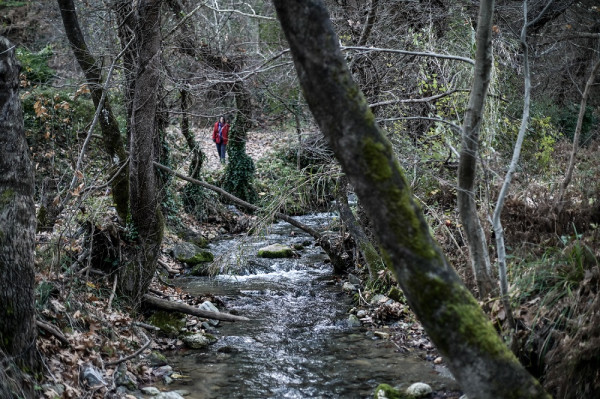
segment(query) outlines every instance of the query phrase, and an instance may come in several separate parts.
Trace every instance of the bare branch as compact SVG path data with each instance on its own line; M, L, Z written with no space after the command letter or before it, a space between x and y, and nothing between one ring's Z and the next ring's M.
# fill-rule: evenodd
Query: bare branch
M473 65L475 65L475 61L469 58L460 56L444 54L429 52L420 52L404 50L383 48L372 47L352 46L341 46L341 51L348 50L358 50L370 52L380 52L395 53L418 56L429 57L435 58L448 59L460 61Z

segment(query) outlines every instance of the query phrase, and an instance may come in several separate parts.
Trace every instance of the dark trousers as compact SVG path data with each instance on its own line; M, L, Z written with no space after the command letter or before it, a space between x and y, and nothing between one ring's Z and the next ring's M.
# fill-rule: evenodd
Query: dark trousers
M222 143L216 143L217 151L221 160L221 162L224 162L226 157L226 144Z

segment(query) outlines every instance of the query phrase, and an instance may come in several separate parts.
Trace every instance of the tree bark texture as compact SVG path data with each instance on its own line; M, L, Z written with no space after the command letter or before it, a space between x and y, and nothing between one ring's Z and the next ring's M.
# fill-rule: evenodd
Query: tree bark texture
M474 75L470 97L463 125L462 147L460 153L458 172L458 190L457 195L460 218L465 230L474 274L479 291L480 298L484 298L494 291L494 284L491 273L491 265L487 245L487 240L479 219L476 199L477 163L479 144L479 136L487 91L489 86L492 67L492 50L491 43L494 0L482 0L480 6L476 36L476 51Z
M160 207L159 183L153 163L159 156L158 143L159 125L158 104L160 49L160 0L139 1L137 12L139 16L135 33L135 48L139 50L136 62L135 85L133 95L133 102L130 126L131 130L130 145L130 208L132 227L137 235L134 252L126 265L122 265L119 279L121 291L134 303L139 303L154 275L157 265L157 259L163 235L164 222Z
M118 123L113 113L108 98L100 105L103 92L102 81L102 72L99 64L90 52L80 27L73 0L57 0L60 10L66 34L77 61L85 76L95 108L102 107L99 119L105 150L110 159L111 166L117 171L127 159L124 140L121 135ZM129 187L128 170L126 166L111 183L112 194L116 209L118 214L123 221L127 220L129 195Z
M291 50L304 94L311 110L343 168L372 222L387 265L391 266L410 304L439 350L448 360L451 370L469 397L481 399L496 398L549 398L535 379L531 377L501 340L492 325L450 265L433 239L423 215L412 195L409 185L389 142L377 126L364 97L353 80L338 46L338 40L322 1L274 0L277 13Z
M0 35L0 352L4 354L23 370L34 371L39 367L35 340L36 336L34 298L34 253L36 222L33 198L34 186L34 174L32 164L28 154L28 146L25 136L19 91L19 77L20 67L15 56L15 47L5 38ZM4 388L0 388L1 395Z

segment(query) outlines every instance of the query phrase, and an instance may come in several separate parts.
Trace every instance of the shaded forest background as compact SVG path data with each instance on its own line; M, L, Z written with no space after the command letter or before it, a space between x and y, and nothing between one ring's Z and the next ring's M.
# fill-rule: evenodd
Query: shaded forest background
M155 4L157 43L136 43L130 1L76 1L78 22L99 78L95 87L70 48L59 6L69 3L0 1L1 34L17 45L17 57L21 63L20 92L27 140L35 170L37 311L43 316L55 289L87 284L79 270L102 270L109 275L89 284L107 297L118 273L119 295L134 297L134 309L153 278L155 269L128 282L120 265L121 249L144 235L129 203L119 208L119 174L131 166L132 137L143 129L132 120L136 78L131 77L137 62L155 62L157 74L147 78L160 84L152 102L156 136L148 137L149 155L141 155L142 170L153 170L153 161L217 186L261 209L255 217L236 218L212 191L175 180L170 174L157 172L154 193L140 198L158 201L163 217L152 222L145 250L127 255L129 260L151 252L160 260L160 236L199 234L210 239L218 229L234 233L262 227L277 212L293 215L327 209L331 201L344 202L351 192L302 95L288 47L270 2L197 2L166 0ZM463 224L457 210L457 178L463 125L471 89L479 4L470 1L372 1L326 1L347 64L406 174L411 187L442 250L523 365L556 397L592 397L600 391L599 225L600 221L600 96L594 68L600 57L600 8L595 1L529 1L527 43L531 83L530 116L521 155L501 216L505 236L511 317L497 290L486 295L474 274ZM522 1L497 0L492 29L493 67L481 125L477 157L478 179L474 193L497 284L495 234L490 223L519 130L523 110L524 55L519 36L524 22ZM360 245L363 240L349 226L332 239L332 251L341 257L340 270L361 269L373 291L387 292L396 282L381 258ZM223 169L210 168L213 147L199 145L222 114L233 122L228 167ZM110 105L120 145L111 146L93 88L99 87ZM378 247L360 203L353 211L369 242ZM253 139L274 149L267 158L253 159ZM140 61L137 57L153 44L156 56ZM572 178L567 178L571 157L575 160ZM582 96L589 85L589 96L582 110Z

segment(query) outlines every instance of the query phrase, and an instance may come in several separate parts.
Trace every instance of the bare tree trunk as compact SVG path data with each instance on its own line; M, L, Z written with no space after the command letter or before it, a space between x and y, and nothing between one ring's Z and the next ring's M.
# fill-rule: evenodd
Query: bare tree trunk
M411 193L409 185L390 144L378 127L364 97L353 80L338 46L338 40L322 1L273 0L292 53L304 94L311 110L354 188L373 224L387 263L393 269L410 304L439 350L448 360L451 370L469 397L482 399L515 398L549 398L535 379L531 377L497 335L494 328L452 268L430 234L429 227Z
M523 2L524 16L524 24L522 29L520 38L523 51L524 79L524 98L522 118L517 138L513 152L513 156L500 191L492 219L492 224L495 234L499 276L502 302L506 312L508 322L511 329L515 328L515 322L513 317L508 295L508 286L506 256L506 250L504 240L504 232L501 220L501 214L506 196L508 192L513 175L516 170L529 120L531 96L531 84L527 38L527 28L528 24L527 19L527 0Z
M474 77L469 102L465 116L458 172L458 206L461 219L464 226L471 257L472 266L479 292L480 298L484 298L494 291L494 284L491 275L491 267L486 238L479 219L476 198L476 190L477 160L479 145L479 135L487 91L489 85L492 66L491 32L494 0L482 0L480 4L479 16L477 24L476 52Z
M159 129L158 101L160 52L160 14L161 0L145 0L138 3L138 19L135 32L136 48L138 53L130 128L131 128L130 149L130 203L132 224L137 236L132 256L128 263L121 267L119 281L121 291L134 303L139 303L154 275L157 265L157 259L163 234L164 222L160 207L159 182L153 164L159 154L157 149Z
M564 179L561 184L559 193L556 198L554 205L554 207L557 213L561 212L564 205L563 202L566 190L572 178L578 149L578 144L581 131L586 110L587 101L591 88L594 83L596 75L600 69L600 58L594 65L585 86L581 101L579 114L574 134L573 142L573 146L567 170Z
M384 268L383 262L379 254L367 236L361 225L354 215L348 203L348 199L346 189L348 183L347 178L344 176L338 180L338 187L336 191L336 199L341 219L355 242L366 263L367 270L368 270L370 279L376 279L378 271Z
M34 173L25 136L19 91L19 75L20 67L15 56L15 47L5 38L0 35L0 321L0 366L13 378L21 380L22 376L13 374L8 368L11 364L29 373L39 370L39 360L37 355L34 298L34 253L36 222L33 198L34 184ZM13 392L6 382L0 378L0 397L18 397L22 394L28 397L34 397L33 386L22 386L23 392Z
M105 149L114 170L118 170L127 159L124 142L120 132L119 126L110 106L108 99L101 100L103 94L102 79L102 72L99 65L89 50L80 27L73 0L57 0L68 40L79 64L84 73L95 107L101 107L99 120ZM117 177L111 183L112 195L118 215L124 222L127 218L128 211L129 191L128 168L124 167Z

